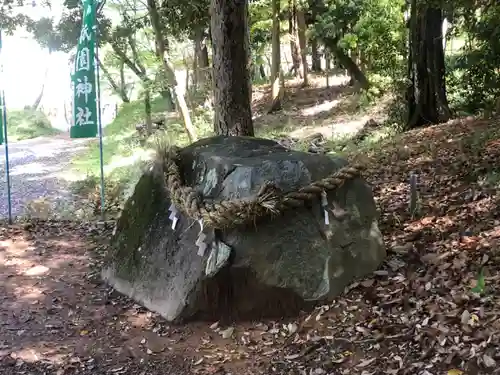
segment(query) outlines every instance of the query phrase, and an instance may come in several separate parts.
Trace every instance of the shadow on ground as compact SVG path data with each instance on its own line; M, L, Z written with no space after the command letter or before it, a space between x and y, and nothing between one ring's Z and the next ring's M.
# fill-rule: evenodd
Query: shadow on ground
M254 123L258 136L274 137L286 134L295 138L303 138L315 133L322 133L326 138L341 137L353 134L361 130L369 119L382 117L382 108L376 106L367 110L360 105L361 92L355 87L349 85L349 78L342 75L331 76L330 87L326 87L326 78L321 76L311 76L309 87L303 87L299 80L287 81L285 93L281 110L272 113L268 113L271 97L270 86L261 86L255 90L253 103Z
M32 374L139 374L143 371L151 371L155 374L175 375L190 374L188 367L181 356L169 352L168 345L179 339L165 327L161 326L161 336L151 331L154 317L129 301L111 298L109 290L102 285L95 283L91 273L92 262L88 250L97 246L88 240L90 233L89 228L69 223L39 223L31 225L4 227L0 229L0 369L2 375L27 373Z

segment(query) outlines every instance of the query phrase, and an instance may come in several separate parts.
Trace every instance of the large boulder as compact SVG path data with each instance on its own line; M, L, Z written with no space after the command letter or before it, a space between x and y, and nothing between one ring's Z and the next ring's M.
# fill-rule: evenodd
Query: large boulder
M221 228L204 228L209 246L202 256L196 243L200 230L199 222L181 213L174 231L169 209L171 202L167 187L162 161L158 160L140 179L133 194L126 203L113 235L110 262L102 271L103 278L118 291L131 297L148 308L159 313L168 320L178 322L188 319L256 319L265 316L281 316L294 313L312 303L331 300L355 279L373 272L383 260L386 254L377 222L378 215L370 187L357 176L328 194L330 223L325 224L320 195L304 205L277 215L268 215L252 222ZM246 137L212 137L197 142L180 150L178 165L184 185L192 187L206 203L240 199L253 201L263 185L271 182L283 193L291 192L330 175L346 165L346 161L338 157L287 150L272 140Z

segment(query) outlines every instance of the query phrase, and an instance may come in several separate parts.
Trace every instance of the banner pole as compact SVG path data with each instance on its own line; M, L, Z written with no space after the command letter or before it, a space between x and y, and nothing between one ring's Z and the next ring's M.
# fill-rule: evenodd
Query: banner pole
M5 93L2 88L1 96L2 103L3 127L4 139L5 161L6 179L7 185L8 207L8 220L9 224L12 224L12 206L11 193L10 174L9 159L8 142L7 121L6 110ZM2 66L2 76L3 74L3 64Z
M5 164L7 189L8 209L8 220L9 224L12 224L12 203L11 194L10 173L8 145L7 119L6 110L5 93L2 85L2 89L0 93L0 99L2 107L1 109L2 113L3 130L5 157ZM0 82L3 86L4 82L4 71L3 62L1 54L2 44L2 34L0 29L0 75L1 77Z
M95 57L96 75L97 95L98 117L99 144L100 162L100 184L101 206L101 219L104 220L105 206L105 187L104 172L103 149L103 137L101 109L101 102L100 81L99 52L99 41L97 15L97 7L96 5L95 20L95 24L96 28L95 33Z

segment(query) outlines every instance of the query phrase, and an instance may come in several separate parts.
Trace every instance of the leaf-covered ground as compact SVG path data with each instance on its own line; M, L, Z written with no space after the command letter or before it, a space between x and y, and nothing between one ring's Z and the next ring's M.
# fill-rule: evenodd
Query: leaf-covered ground
M343 296L327 306L322 306L294 320L253 322L229 327L216 324L199 323L178 327L169 325L155 314L114 293L100 282L95 272L102 246L97 239L106 237L109 229L65 223L42 223L1 228L0 236L0 374L128 374L133 375L234 374L367 374L477 374L500 373L500 216L498 191L500 180L500 134L497 121L464 120L412 132L372 150L352 155L351 159L367 166L366 177L373 187L381 213L380 223L389 253L387 260L374 274L349 286ZM409 178L411 171L418 175L419 204L412 216L409 212Z

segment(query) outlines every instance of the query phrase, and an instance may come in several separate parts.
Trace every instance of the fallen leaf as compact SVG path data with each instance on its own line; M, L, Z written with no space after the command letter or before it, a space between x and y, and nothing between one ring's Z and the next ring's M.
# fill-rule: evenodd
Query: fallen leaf
M234 327L228 327L227 329L220 331L220 336L221 334L222 338L227 339L231 337L233 335L234 331Z
M462 325L466 325L468 322L470 318L470 314L468 310L464 310L462 313L461 318L461 323Z
M376 361L377 358L370 358L372 359L365 360L356 365L356 367L362 368L368 366L375 361Z
M363 280L361 283L362 286L365 287L369 287L373 286L373 285L375 281L374 279L366 279L368 280Z
M202 358L199 359L192 364L195 366L200 365L204 360L203 356Z
M486 354L484 354L482 358L485 365L485 366L489 368L497 366L496 365L496 361L488 355Z

